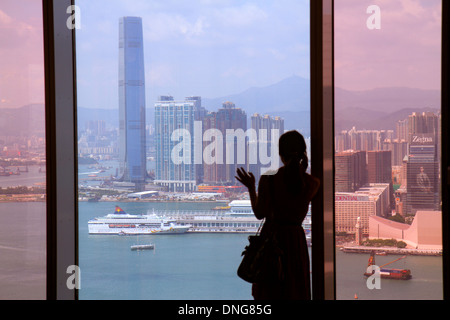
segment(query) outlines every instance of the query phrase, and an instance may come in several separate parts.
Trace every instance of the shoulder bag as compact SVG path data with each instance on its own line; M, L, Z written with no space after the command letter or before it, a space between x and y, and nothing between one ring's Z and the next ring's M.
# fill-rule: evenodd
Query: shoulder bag
M238 268L237 273L239 277L248 282L253 283L259 283L280 282L284 279L282 264L282 257L283 253L277 243L276 235L276 231L269 226L268 230L262 234L260 233L263 224L262 223L256 234L248 236L249 243L242 253L243 258ZM270 187L272 186L273 176L270 176ZM264 224L271 223L270 220L265 219Z

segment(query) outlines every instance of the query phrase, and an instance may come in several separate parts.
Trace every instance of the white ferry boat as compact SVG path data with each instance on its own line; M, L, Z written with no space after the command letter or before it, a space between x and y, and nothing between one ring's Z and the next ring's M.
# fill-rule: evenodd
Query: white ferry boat
M135 215L129 214L124 211L120 207L116 206L115 212L111 214L88 221L88 226L89 234L126 235L153 234L176 234L185 233L190 227L190 225L178 225L175 219L169 219L152 214L150 215Z

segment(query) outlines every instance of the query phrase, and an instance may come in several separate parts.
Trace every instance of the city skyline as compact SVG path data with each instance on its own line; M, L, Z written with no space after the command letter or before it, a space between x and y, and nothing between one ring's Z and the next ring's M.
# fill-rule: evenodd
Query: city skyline
M171 96L161 96L155 104L155 125L153 138L155 151L155 184L163 186L170 191L194 191L200 184L236 185L235 172L238 167L251 168L258 181L260 175L270 169L275 170L279 167L279 158L277 150L278 138L284 131L284 120L279 117L261 116L257 114L252 115L251 127L247 128L247 114L230 101L224 102L218 111L209 111L203 107L199 96L187 97L183 100L176 100Z
M216 25L212 25L205 22L211 22L209 14L213 17L219 18L220 14L218 15L217 7L209 3L202 2L191 4L188 6L182 6L172 10L171 15L165 15L168 9L165 5L155 6L155 3L151 2L144 3L139 1L136 1L133 6L129 7L131 11L139 8L143 16L157 18L159 16L151 14L163 13L164 18L174 18L173 21L170 19L164 21L171 22L164 25L163 29L159 29L156 33L153 31L158 30L151 27L158 28L157 24L148 24L147 26L150 34L149 38L144 36L142 42L151 43L151 50L152 63L154 63L154 60L158 58L159 50L163 48L155 44L156 42L170 39L170 41L164 44L168 44L167 48L178 49L175 51L181 51L186 54L186 56L182 56L178 55L176 58L183 62L194 61L187 59L187 51L182 48L189 48L189 45L193 45L193 39L196 39L197 41L209 39L208 37L212 35L207 32L213 30L218 31L213 27L219 27ZM440 20L434 14L436 11L438 6L438 2L429 2L425 5L425 2L417 0L418 1L401 1L392 6L385 3L379 3L380 8L383 15L383 22L382 27L379 31L379 35L371 31L368 31L364 24L360 25L356 25L357 21L364 21L368 14L359 16L356 14L348 14L352 12L356 12L355 9L341 3L336 8L336 15L341 17L349 15L350 18L358 16L358 18L350 19L344 23L337 18L335 27L339 32L339 34L348 34L348 28L346 32L344 28L351 26L355 27L352 34L351 41L356 41L363 31L367 36L373 40L371 44L366 42L367 46L363 46L363 51L370 56L367 52L374 49L378 44L376 38L383 34L385 35L382 37L386 42L386 29L391 31L392 22L392 18L397 15L393 13L404 13L413 21L419 21L419 24L426 25L424 32L421 36L425 33L433 32L436 28L440 26ZM242 24L244 17L253 17L253 20L246 21L245 27L246 32L249 30L256 31L251 28L252 23L261 23L270 17L267 10L270 7L263 7L262 5L250 4L241 4L231 1L226 1L218 5L228 9L229 17L234 24L233 26L237 28L232 31L236 31L245 25L240 24L239 20ZM345 79L340 76L342 73L340 67L345 64L345 59L341 58L346 56L341 54L348 51L353 47L343 38L336 37L336 42L340 44L337 47L335 59L336 63L336 86L351 87L355 90L359 89L362 90L370 90L370 88L377 87L377 81L380 81L379 77L374 76L370 85L366 82L366 87L360 87L348 85L346 81L354 74L350 72L345 73ZM397 147L394 147L393 141L391 138L391 144L386 144L385 140L381 141L377 149L391 148L391 153L393 157L395 153L399 154L396 159L392 159L392 163L398 163L402 153L404 152L404 145ZM429 40L428 42L423 42L422 38L418 39L420 40L414 39L420 42L426 50L429 50L429 57L435 57L436 52L438 52L434 38ZM417 61L417 57L411 57L411 59L400 67L405 69L406 73L410 75L410 78L418 79L421 77L417 77L419 69L414 71L416 76L412 76L411 70L409 67ZM85 21L87 26L97 25L96 26L107 20L102 19L110 19L114 14L106 18L102 15L99 20L94 21L88 16ZM380 82L384 85L395 87L397 85L407 86L412 84L411 82L405 81L399 82L398 78L392 82L384 81ZM79 52L83 53L86 48L87 42L83 42L83 32L86 31L82 28L76 31L81 35L81 41L76 46L80 48ZM142 71L146 77L153 77L154 73L158 73L158 69L157 67L153 69L150 67L144 67ZM191 78L183 78L182 73L177 73L181 80L175 86L172 82L172 86L167 88L174 88L180 85L187 85L191 82L185 80ZM372 65L379 63L386 63L385 56L378 54L372 60ZM216 43L218 42L211 41L215 43L209 43L207 47L210 51L214 46L214 52L218 52L217 50L223 49L226 47L222 47ZM234 48L238 48L242 42L238 41L243 39L237 39L233 36L233 40L238 42L233 42L230 40L227 44ZM205 97L205 91L201 91L207 87L196 86L199 90L195 92L190 92ZM2 23L8 24L10 25L12 21L9 16L4 14L2 17ZM428 81L429 86L422 85L423 89L437 88L437 84L432 81ZM122 4L118 1L118 6L114 8L107 7L106 10L112 12L120 9ZM358 9L364 9L367 3L363 1L358 3L358 6L354 3ZM391 56L409 56L404 54L404 51L398 51L394 54L392 50ZM82 10L81 12L85 11L82 6L88 6L88 2L79 1L78 4ZM209 86L220 87L221 82L210 81ZM390 35L389 40L398 40L400 33ZM158 92L158 88L152 85L153 95L159 95L163 92ZM242 83L240 83L240 91L245 91L252 86L242 86ZM336 103L337 107L342 108L342 101L337 98ZM175 21L179 29L171 29L172 25L169 24ZM434 76L433 68L428 65L428 73ZM352 59L352 66L356 66L359 62L358 59ZM234 82L240 82L237 74L234 74L233 78ZM423 15L419 19L420 13L424 12L425 7L427 8L427 15ZM243 105L236 105L245 111L247 106ZM109 28L108 30L103 29L106 33L111 33L113 29ZM77 82L83 86L85 81L82 79ZM402 45L411 41L408 37L404 37L406 42ZM238 14L236 8L242 9L241 15ZM412 28L411 23L405 23L405 26ZM81 67L83 64L83 58L79 59ZM213 76L224 75L216 72ZM84 95L83 89L78 91ZM361 75L360 80L364 79L364 75ZM119 148L119 152L121 152L124 148ZM242 36L248 35L247 33L239 35ZM206 64L206 68L210 67L211 65ZM34 71L30 69L31 74L32 76ZM400 149L394 153L395 148ZM410 47L405 45L405 50ZM305 32L305 30L301 28L301 32ZM180 68L176 71L180 71L184 68ZM384 72L384 76L386 76L386 69ZM194 9L201 9L199 12ZM199 45L200 41L194 44ZM87 59L94 58L94 56L92 56ZM199 84L194 81L194 85ZM266 83L267 87L271 83ZM308 77L307 73L303 76ZM196 64L194 65L197 67L200 65ZM284 77L288 77L287 73ZM95 89L99 89L98 85ZM237 44L237 47L232 46ZM107 96L110 98L114 96ZM434 105L431 107L438 107ZM287 8L281 8L284 10ZM105 24L104 27L109 24ZM163 42L159 43L163 45ZM112 52L115 50L109 50ZM223 60L217 60L218 62ZM114 77L110 78L114 80ZM360 81L362 84L364 81ZM415 86L421 86L416 84ZM156 65L152 64L153 67ZM154 23L155 21L150 22ZM95 6L91 8L95 8ZM146 71L150 70L150 72Z

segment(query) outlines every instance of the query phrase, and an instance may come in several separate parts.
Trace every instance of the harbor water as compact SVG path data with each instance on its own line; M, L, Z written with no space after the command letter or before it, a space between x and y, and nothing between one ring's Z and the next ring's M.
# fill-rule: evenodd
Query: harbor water
M173 235L141 235L137 236L97 235L88 235L87 220L111 213L116 203L100 202L79 202L79 261L81 272L81 289L79 293L79 299L162 299L179 300L204 299L208 300L221 299L251 299L251 286L236 276L236 270L241 259L241 253L247 242L247 234L190 233ZM128 202L119 204L122 209L131 214L145 213L149 210L192 210L196 208L200 210L210 209L218 203L150 203ZM129 248L135 244L147 244L152 242L155 246L155 250L133 251Z
M81 275L79 299L195 299L251 299L251 286L236 276L236 270L241 258L241 253L247 242L247 234L191 233L176 235L116 236L88 235L87 220L111 213L118 204L126 211L133 214L145 213L149 210L204 210L214 207L217 203L147 202L79 202L79 263ZM2 298L20 298L45 299L45 202L23 203L0 203L0 238L1 268L0 277ZM389 267L410 269L413 277L409 280L395 280L381 279L381 289L368 289L364 273L368 259L368 254L344 253L336 249L336 287L337 299L348 300L356 298L363 300L395 300L442 299L442 256L411 256L394 263ZM130 249L132 245L154 243L155 250L134 251ZM400 257L395 255L376 256L376 264L381 265Z

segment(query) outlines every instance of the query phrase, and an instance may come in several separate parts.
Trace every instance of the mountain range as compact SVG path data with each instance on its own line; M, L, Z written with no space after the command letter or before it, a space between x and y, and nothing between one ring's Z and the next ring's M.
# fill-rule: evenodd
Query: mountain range
M335 132L348 129L354 126L360 129L382 129L386 130L395 128L395 123L400 120L404 119L413 112L422 112L426 111L439 112L441 107L441 99L439 90L425 90L413 88L399 87L391 87L387 88L380 88L364 91L351 91L335 88Z
M436 111L440 110L440 90L425 90L413 88L395 87L391 87L360 91L353 91L335 88L335 133L355 126L359 129L394 129L396 121L404 119L413 112ZM284 118L286 129L297 129L308 135L310 124L310 93L309 80L296 76L291 76L272 85L261 87L250 88L240 93L211 99L202 97L202 104L208 111L215 111L221 107L223 102L228 101L235 103L236 107L244 109L249 120L254 113L267 114ZM16 135L30 130L42 133L42 124L44 120L44 105L29 105L15 109L0 109L0 135ZM78 107L78 125L82 130L88 120L105 120L108 126L118 127L118 110ZM147 106L147 123L153 123L154 115L152 106Z
M41 137L45 137L45 108L43 104L31 104L18 108L0 108L0 136L15 136L13 137L21 136L25 137L34 135Z
M276 83L265 87L256 87L250 88L240 93L212 99L202 98L202 105L207 109L213 111L217 110L225 101L232 101L236 106L245 110L248 116L257 113L269 113L275 110L296 112L301 111L309 111L310 101L310 89L309 80L303 78L298 76L291 76Z

